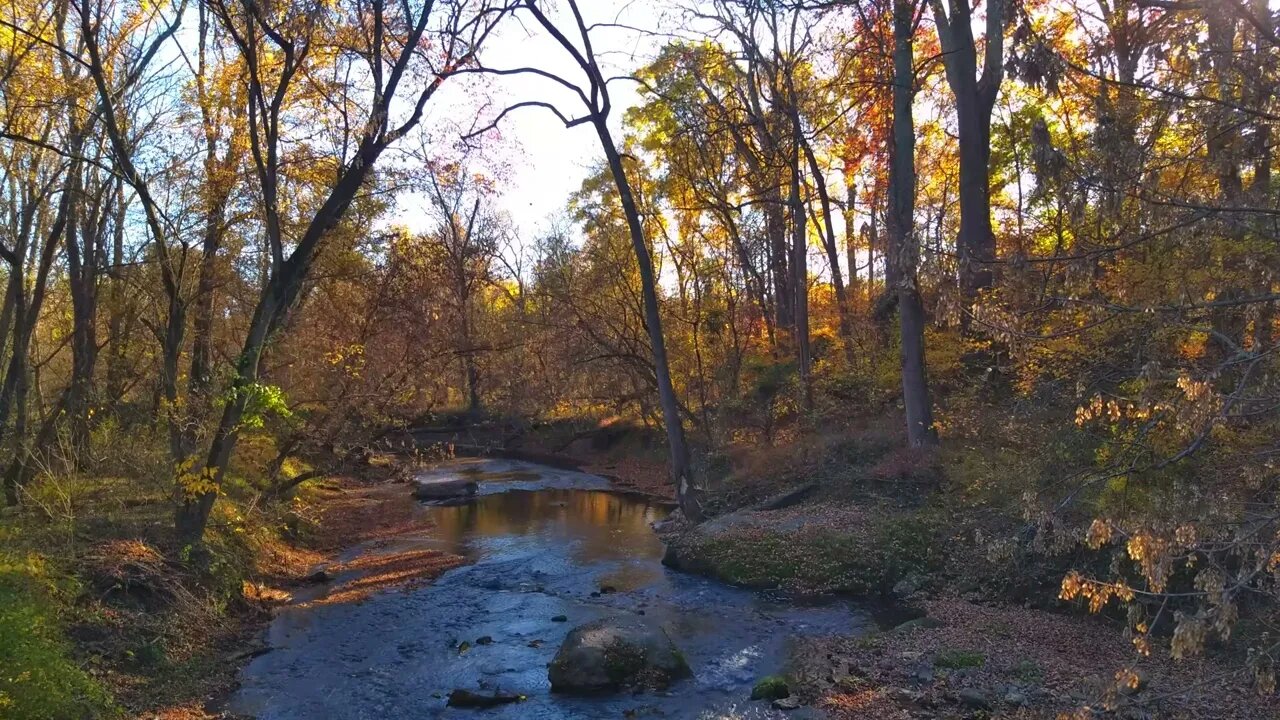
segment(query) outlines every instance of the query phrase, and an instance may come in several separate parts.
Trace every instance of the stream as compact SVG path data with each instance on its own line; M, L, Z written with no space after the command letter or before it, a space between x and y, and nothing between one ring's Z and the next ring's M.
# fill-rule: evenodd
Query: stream
M809 709L786 713L747 698L757 678L782 671L791 638L811 634L854 634L873 626L870 616L844 601L814 606L790 603L783 597L739 589L667 569L660 563L664 547L650 527L671 508L648 498L611 491L603 478L513 460L457 461L432 472L465 475L480 482L477 497L466 504L427 507L436 527L431 537L404 541L406 547L434 547L465 555L471 562L419 587L379 593L362 602L290 606L281 610L268 629L269 652L254 659L243 671L241 687L231 699L229 710L264 720L447 718L556 719L646 717L687 718L775 718L822 717ZM665 692L581 698L550 694L546 668L567 632L576 625L611 614L641 614L662 625L693 667L694 676ZM526 694L527 701L486 710L446 708L447 695L455 689Z

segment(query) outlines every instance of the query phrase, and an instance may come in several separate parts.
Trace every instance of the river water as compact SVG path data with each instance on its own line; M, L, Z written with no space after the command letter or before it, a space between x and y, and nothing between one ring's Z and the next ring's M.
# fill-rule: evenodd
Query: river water
M639 496L611 492L603 478L526 463L494 461L459 461L434 472L467 475L480 480L480 494L470 504L428 507L437 528L432 537L411 542L463 554L473 561L422 587L379 593L361 602L290 606L281 611L268 630L269 652L251 661L229 709L266 720L442 718L555 719L646 717L687 718L748 718L799 717L747 699L756 678L782 671L791 638L808 634L853 634L871 626L871 619L846 603L806 606L669 570L661 565L663 546L649 526L666 515L670 507ZM551 694L545 670L569 628L613 614L640 614L664 627L691 664L695 676L663 692L596 698L574 698ZM525 694L526 702L485 710L446 708L447 695L454 689Z

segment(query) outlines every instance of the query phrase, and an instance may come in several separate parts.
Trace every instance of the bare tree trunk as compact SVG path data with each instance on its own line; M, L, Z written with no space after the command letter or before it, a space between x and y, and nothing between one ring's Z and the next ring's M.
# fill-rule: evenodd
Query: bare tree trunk
M118 408L122 402L126 387L127 363L126 344L129 323L126 319L126 308L128 293L125 277L124 236L124 226L127 207L124 200L123 183L117 179L114 191L116 199L114 208L112 250L112 267L108 287L110 311L107 323L108 338L107 345L108 353L105 386L105 397Z
M993 280L996 250L991 218L989 180L991 115L1003 76L1003 34L1004 0L993 0L987 3L986 44L981 78L977 76L977 51L971 24L971 12L968 0L950 0L950 17L943 9L942 0L930 0L939 37L947 80L954 96L958 128L960 229L956 244L961 292L966 301L972 301L980 291L990 287Z
M4 486L6 502L11 505L17 504L19 487L30 451L26 429L30 346L46 292L49 274L60 238L64 235L72 195L64 192L59 204L56 218L40 252L29 298L20 281L14 309L13 342L8 369L3 386L0 390L0 429L4 428L10 416L15 417L12 432L13 459L5 475ZM25 247L9 258L11 272L19 278L24 277L24 265Z
M844 235L846 260L848 268L848 279L846 293L847 302L851 313L859 282L857 251L857 235L856 218L857 196L856 180L852 177L850 168L846 167L844 180L845 186L846 204L843 212L845 225Z
M793 125L794 138L791 171L790 201L792 220L792 282L795 294L795 333L797 357L805 409L811 411L814 405L811 372L812 361L810 339L807 264L807 215L801 191L800 128L797 120Z
M645 319L650 341L660 403L669 446L672 478L677 488L677 497L681 510L690 522L699 522L703 516L701 493L692 476L689 453L678 400L672 382L663 333L652 259L635 199L620 156L609 131L606 117L597 115L593 121L617 189L630 234L641 280Z
M924 351L924 313L917 283L918 243L914 229L914 213L916 182L914 157L915 141L912 105L915 93L913 55L914 3L910 0L894 0L894 42L893 133L888 220L889 248L887 259L893 269L891 275L895 288L900 319L902 380L908 442L913 447L936 445L937 437L933 425L931 403L927 382Z
M762 192L764 198L770 269L774 294L775 326L783 338L793 332L795 327L794 295L789 271L788 252L784 203L779 188L771 185Z
M72 208L68 215L65 244L73 320L72 343L72 374L65 401L66 413L70 420L71 461L78 466L86 459L90 450L90 422L95 394L94 380L99 350L97 328L99 286L101 271L101 260L108 215L112 213L108 178L99 177L90 191L85 182L85 172L93 170L79 160L71 166L69 190L72 194ZM78 158L83 151L87 129L76 128L71 139L72 154Z

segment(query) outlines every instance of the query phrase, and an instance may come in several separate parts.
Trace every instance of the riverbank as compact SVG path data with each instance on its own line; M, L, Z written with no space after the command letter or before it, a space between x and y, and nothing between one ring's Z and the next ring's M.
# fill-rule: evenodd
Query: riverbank
M937 458L896 451L894 440L875 433L841 433L785 445L735 450L725 458L707 498L717 517L697 527L664 524L665 564L718 581L704 584L683 573L670 576L681 587L696 587L699 600L672 620L720 593L718 582L754 589L778 588L800 597L865 596L915 618L881 628L831 620L778 656L789 706L798 704L835 718L1047 718L1108 716L1202 719L1280 716L1274 697L1258 697L1240 644L1209 648L1209 657L1174 662L1165 651L1137 656L1120 620L1090 615L1056 597L1064 568L1081 558L1014 557L991 551L994 519L962 505L947 511L929 500L941 488L956 492ZM111 496L119 505L95 524L76 523L76 563L57 570L76 584L57 590L73 664L87 669L88 691L60 680L83 698L96 686L107 689L120 715L168 720L206 720L233 716L221 710L243 666L268 651L262 632L282 608L295 613L330 607L346 614L376 598L377 613L397 612L407 597L387 591L419 588L467 560L439 542L479 523L495 532L524 532L528 524L514 518L533 507L557 514L569 497L531 504L527 489L508 495L498 521L464 508L451 512L445 528L410 494L404 458L377 455L359 475L309 481L289 501L268 511L231 503L210 534L218 563L199 576L167 558L163 542L164 496L120 487ZM652 600L635 589L664 575L647 569L642 582L579 576L561 593L546 594L547 579L502 566L479 572L476 587L441 588L421 610L437 611L450 592L533 591L598 610L653 611ZM634 437L600 447L590 438L549 443L563 463L613 476L614 489L670 496L660 458ZM603 496L578 510L594 518L617 518L617 508ZM645 520L637 525L628 546L661 548ZM2 526L37 539L31 519L9 515ZM524 653L549 645L548 637L510 638ZM527 482L521 471L494 463L501 481ZM470 646L499 635L467 628L461 635ZM530 621L546 621L561 611L540 605ZM46 526L45 545L64 537ZM724 596L741 605L752 593ZM558 480L529 488L570 487ZM763 679L736 675L738 685Z
M349 600L434 577L462 561L460 557L435 550L379 555L377 548L430 530L426 515L411 497L396 463L382 460L355 474L306 482L285 502L263 503L253 495L224 500L208 534L210 560L199 569L183 561L170 538L171 502L165 488L140 481L65 478L49 479L29 504L0 514L0 599L6 611L0 613L0 658L19 673L0 678L0 713L9 706L22 718L121 717L167 720L202 720L225 717L218 708L236 682L239 667L267 649L261 638L276 609L292 602ZM352 547L362 548L360 558L346 557ZM100 491L89 495L81 489L91 485Z
M1121 617L1093 613L1058 596L1067 569L1097 560L1078 552L1014 547L1002 539L1015 535L1017 518L998 513L989 501L970 498L942 466L956 458L907 453L880 432L868 432L812 437L789 446L738 450L712 485L709 502L718 516L697 526L675 524L665 531L667 565L752 589L777 588L806 597L851 596L889 602L917 617L881 632L808 638L795 646L785 678L790 702L819 709L838 719L978 718L1067 719L1103 717L1199 720L1280 716L1280 702L1273 693L1256 693L1257 675L1246 650L1266 625L1266 618L1255 619L1251 636L1206 647L1204 655L1175 660L1165 646L1141 654Z

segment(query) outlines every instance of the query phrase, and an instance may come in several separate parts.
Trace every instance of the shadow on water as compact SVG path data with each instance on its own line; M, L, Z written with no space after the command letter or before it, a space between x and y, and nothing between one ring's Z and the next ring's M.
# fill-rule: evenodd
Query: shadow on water
M231 710L270 720L461 717L567 719L633 716L683 718L770 718L784 715L748 698L754 679L781 670L792 638L808 634L857 633L874 625L870 617L841 602L804 606L671 571L660 564L663 547L650 528L670 507L646 498L609 492L601 478L524 463L468 462L458 469L481 478L480 496L466 505L428 507L437 527L428 545L468 556L473 563L448 572L430 585L376 595L363 602L284 609L271 626L268 639L274 651L255 659L244 672L242 688L232 700ZM696 675L665 693L583 699L551 695L545 669L569 628L603 616L636 614L664 627L688 659ZM446 708L445 699L454 688L526 694L524 703L481 711Z

